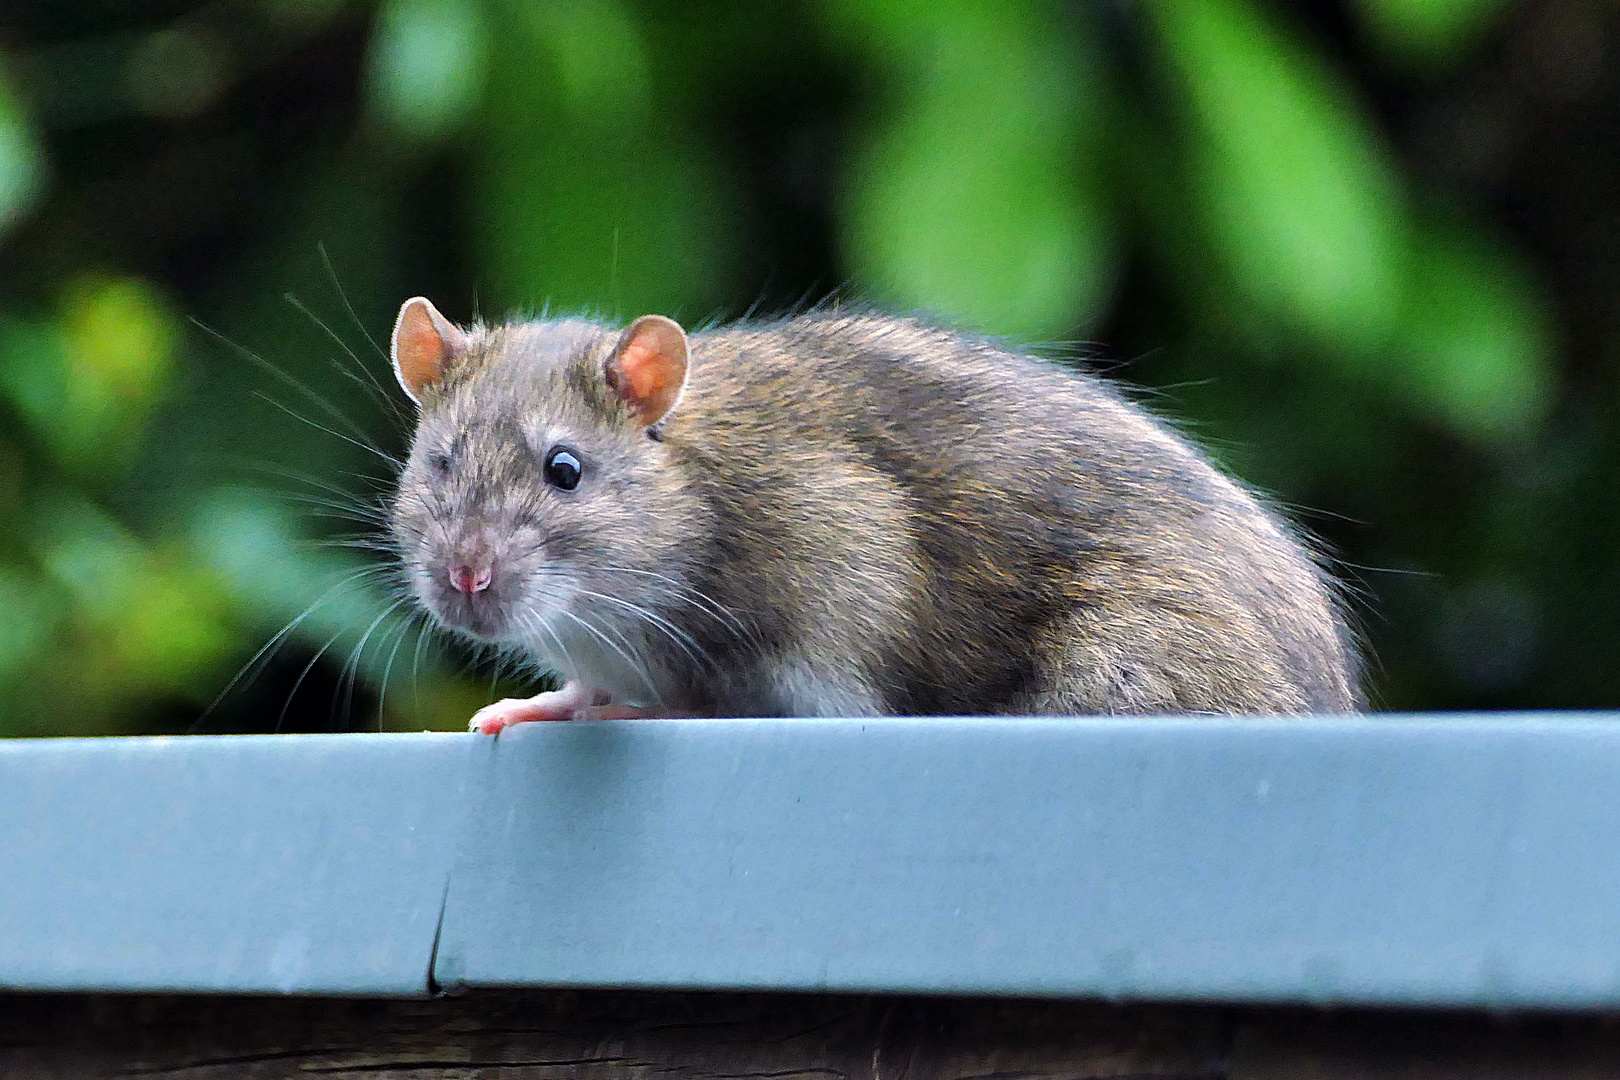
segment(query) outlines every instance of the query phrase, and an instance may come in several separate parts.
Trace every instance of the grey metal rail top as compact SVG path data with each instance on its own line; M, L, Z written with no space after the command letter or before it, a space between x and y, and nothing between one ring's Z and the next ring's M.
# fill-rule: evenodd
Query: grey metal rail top
M1067 996L1146 1000L1567 1008L1620 1007L1620 718L1593 713L1306 720L964 719L642 721L521 725L496 739L449 734L89 739L0 742L0 989L398 995L491 986L616 987Z

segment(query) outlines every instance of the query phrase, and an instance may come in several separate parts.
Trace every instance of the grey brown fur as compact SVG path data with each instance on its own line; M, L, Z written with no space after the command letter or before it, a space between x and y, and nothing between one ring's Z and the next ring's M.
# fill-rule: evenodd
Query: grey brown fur
M676 408L649 432L609 387L602 371L620 332L583 319L531 322L468 330L464 350L429 391L395 508L395 535L417 594L450 627L511 645L542 665L628 701L702 715L1053 713L1287 713L1352 711L1359 706L1356 659L1327 578L1286 526L1176 434L1097 380L981 341L894 317L821 311L770 324L748 324L693 334L687 389ZM470 549L492 555L498 571L486 597L469 598L444 584L447 561ZM586 463L574 492L546 486L539 465L552 444L571 446Z

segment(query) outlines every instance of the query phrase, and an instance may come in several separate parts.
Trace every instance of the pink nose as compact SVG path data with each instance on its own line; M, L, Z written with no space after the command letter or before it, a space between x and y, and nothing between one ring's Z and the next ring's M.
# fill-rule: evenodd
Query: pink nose
M461 564L450 568L449 575L451 583L456 590L469 594L480 592L489 587L492 575L492 567L488 565L477 567Z

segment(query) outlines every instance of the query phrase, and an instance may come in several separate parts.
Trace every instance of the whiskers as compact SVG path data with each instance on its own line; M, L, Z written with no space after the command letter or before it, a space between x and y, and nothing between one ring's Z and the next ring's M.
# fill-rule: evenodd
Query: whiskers
M614 632L610 635L610 628L598 627L583 615L563 609L560 613L585 631L589 637L602 643L623 660L629 670L645 688L649 703L662 704L662 694L658 685L649 672L647 661L635 654L633 645L622 633Z
M713 669L715 665L712 655L689 633L658 613L642 605L612 595L583 588L576 588L576 595L591 600L597 600L613 606L627 614L632 622L657 631L678 647L700 669Z
M508 611L515 638L537 655L547 657L575 677L606 677L623 692L637 694L653 705L661 704L675 685L716 672L719 668L703 636L713 640L714 635L694 633L679 612L712 622L726 638L749 640L749 626L713 598L671 576L637 568L592 566L580 572L549 565L529 571L531 588L539 595ZM597 576L599 571L628 575L638 584L631 597L591 588L581 582ZM623 674L609 675L602 671L603 663Z
M253 391L254 396L283 412L294 420L361 450L383 462L395 476L403 467L403 461L380 446L375 438L346 414L307 384L258 354L197 319L192 319L194 325L236 354L290 388L335 422L339 427L329 426L294 409L262 391Z
M418 653L433 629L426 620L413 611L402 617L395 614L412 599L397 577L397 568L388 563L347 570L320 590L319 594L271 635L236 672L192 725L192 733L205 730L223 702L235 691L249 686L277 660L281 652L297 637L307 636L312 629L321 644L302 666L284 698L272 730L283 730L291 705L320 661L345 637L355 634L354 610L377 606L380 597L385 606L362 632L339 671L330 710L329 726L346 729L351 723L356 690L361 677L372 672L361 662L367 642L392 619L382 639L397 637L395 651L414 628L418 636ZM387 681L384 677L378 687L385 691ZM379 726L382 704L379 699Z
M637 568L606 565L592 565L591 572L622 574L657 580L656 591L660 598L689 607L696 613L713 621L726 635L747 646L758 646L760 642L756 630L731 610L710 595L670 575Z
M278 731L288 726L298 696L310 685L330 686L327 725L335 730L356 726L357 700L375 701L377 727L383 726L390 697L406 667L420 710L420 682L442 674L449 635L420 607L400 557L390 499L404 462L382 442L403 440L411 421L388 367L388 357L364 329L338 283L324 249L321 253L344 307L375 355L368 358L350 346L336 330L293 296L286 299L342 351L329 362L342 377L362 391L397 438L381 440L307 382L199 321L199 329L292 393L298 409L261 391L252 392L281 412L332 440L335 448L357 447L374 463L357 471L307 472L281 464L249 463L256 480L240 486L248 491L246 527L227 518L208 534L225 556L234 589L254 611L275 610L290 616L241 666L191 727L194 732L214 723L224 702L262 677L296 641L304 644L272 727ZM307 542L265 503L267 499L295 509L302 520L335 524ZM299 716L294 727L309 728L308 717ZM315 678L323 663L336 671ZM258 555L269 544L274 560Z

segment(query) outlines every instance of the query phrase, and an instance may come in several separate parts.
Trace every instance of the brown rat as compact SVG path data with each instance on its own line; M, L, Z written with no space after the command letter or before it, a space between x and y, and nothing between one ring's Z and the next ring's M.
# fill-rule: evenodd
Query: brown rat
M793 715L1347 712L1358 708L1357 660L1327 577L1285 525L1184 440L1100 381L977 339L878 314L825 311L686 335L672 320L647 315L624 330L577 318L457 328L419 297L404 304L394 334L395 370L422 412L393 509L393 535L414 590L444 626L509 648L565 679L563 690L485 708L473 725L488 732L522 720L635 715Z

